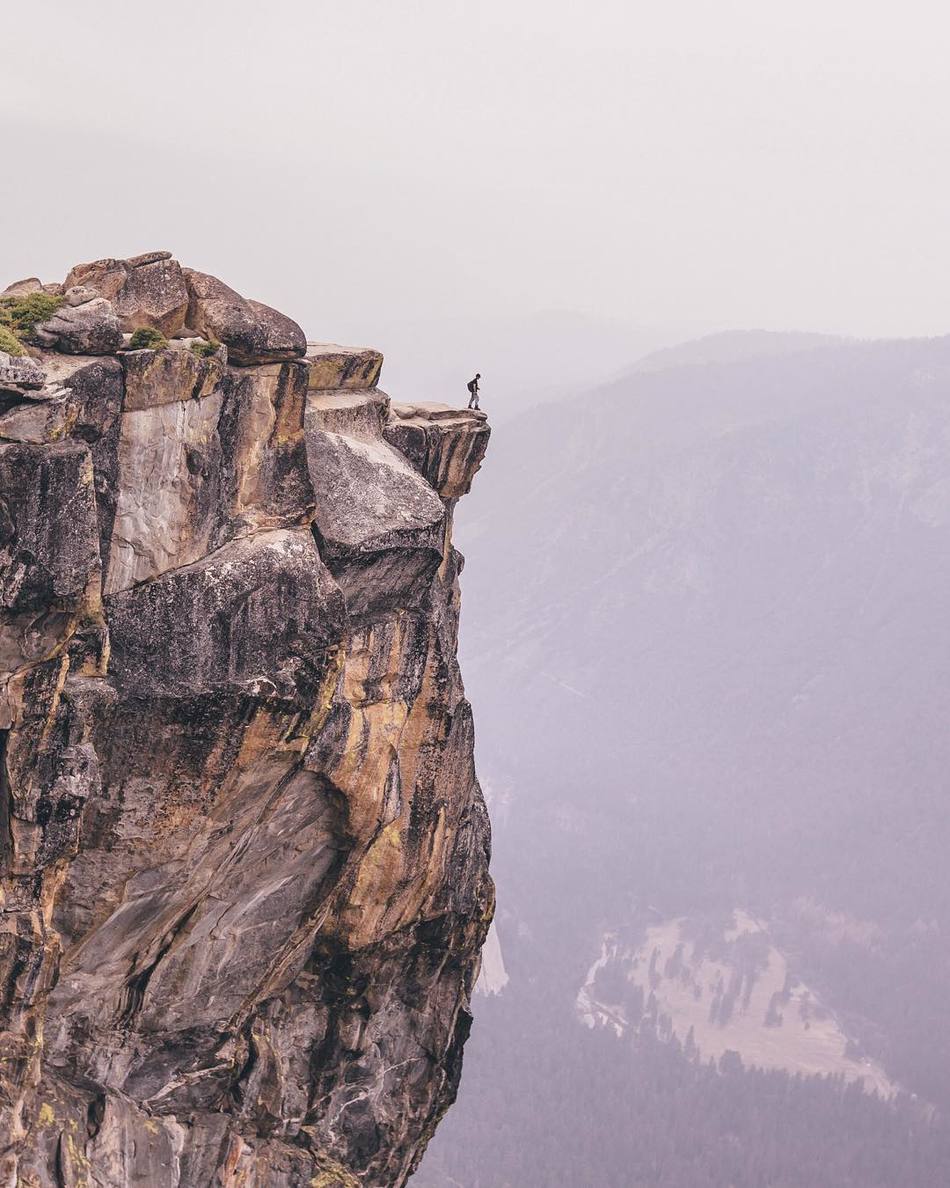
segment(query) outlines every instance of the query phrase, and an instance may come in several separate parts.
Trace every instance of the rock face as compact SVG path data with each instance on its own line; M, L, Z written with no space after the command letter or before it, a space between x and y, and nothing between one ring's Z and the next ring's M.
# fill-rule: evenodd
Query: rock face
M473 765L473 728L456 661L460 559L450 543L453 502L470 484L488 439L484 415L420 405L395 409L377 388L378 353L306 345L293 322L155 254L74 268L52 328L38 326L29 357L0 360L0 854L0 1186L205 1188L343 1188L404 1185L457 1088L481 946L493 911L488 824ZM226 345L193 353L184 342L156 351L73 353L90 304L122 326L186 327Z

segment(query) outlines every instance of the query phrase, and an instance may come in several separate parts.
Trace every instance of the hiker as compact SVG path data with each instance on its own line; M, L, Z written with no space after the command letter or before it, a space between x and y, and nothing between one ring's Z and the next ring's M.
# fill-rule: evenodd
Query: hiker
M479 387L480 373L476 373L476 376L466 385L470 396L468 408L478 410L479 408Z

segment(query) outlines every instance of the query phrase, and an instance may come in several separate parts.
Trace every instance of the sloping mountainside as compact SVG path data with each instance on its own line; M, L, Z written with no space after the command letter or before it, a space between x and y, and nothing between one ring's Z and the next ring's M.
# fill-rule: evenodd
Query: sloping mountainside
M2 915L0 919L0 1180L4 1185L290 1188L403 1185L457 1088L478 956L493 910L488 823L473 764L473 727L456 660L460 558L452 545L452 511L479 467L490 433L483 415L432 405L394 405L377 387L381 355L307 342L295 322L160 253L75 267L62 286L20 281L0 297L0 722L2 733Z
M422 1168L421 1183L483 1188L580 1182L610 1185L928 1185L944 1182L950 1161L944 1119L950 1107L950 813L946 812L950 751L950 339L816 345L781 357L697 363L638 373L520 419L499 436L460 532L472 568L463 655L480 722L479 757L496 828L494 869L503 907L497 925L508 985L481 1001L462 1097ZM731 932L742 917L759 921L759 964L747 1009ZM815 1016L801 1017L804 993L827 1025L826 1061L814 1059ZM534 1095L546 1117L543 1135L519 1104Z

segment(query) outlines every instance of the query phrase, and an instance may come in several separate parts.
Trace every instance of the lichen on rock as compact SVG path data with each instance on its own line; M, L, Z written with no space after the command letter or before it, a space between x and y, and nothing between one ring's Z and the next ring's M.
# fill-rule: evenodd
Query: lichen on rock
M308 343L292 320L157 252L74 267L62 287L17 281L12 293L63 295L17 356L0 355L0 987L0 1185L276 1188L404 1185L458 1086L471 991L493 906L488 823L473 765L473 722L456 661L460 560L451 543L452 508L480 465L489 433L483 415L422 405L395 407L376 386L382 357L374 351ZM156 349L122 349L137 329L153 329Z

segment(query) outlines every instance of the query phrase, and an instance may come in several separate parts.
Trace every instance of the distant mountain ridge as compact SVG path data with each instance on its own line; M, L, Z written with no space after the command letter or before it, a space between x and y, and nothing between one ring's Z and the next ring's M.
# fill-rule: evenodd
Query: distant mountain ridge
M789 332L754 329L723 331L688 340L652 352L640 358L630 370L634 372L654 372L682 366L698 366L728 363L757 358L765 359L781 357L805 351L843 344L850 340L842 336L813 332L793 331Z

